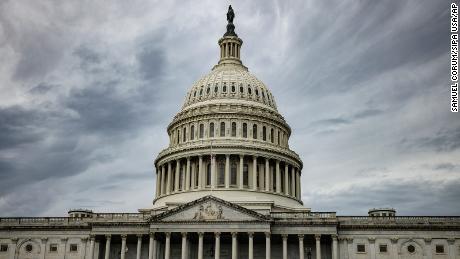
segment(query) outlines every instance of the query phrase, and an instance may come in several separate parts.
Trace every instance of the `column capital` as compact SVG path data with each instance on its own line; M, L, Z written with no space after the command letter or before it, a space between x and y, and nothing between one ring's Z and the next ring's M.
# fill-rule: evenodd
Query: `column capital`
M218 238L219 237L220 239L220 234L222 233L218 232L214 232L215 237Z
M338 235L336 234L332 234L331 237L333 241L337 241L338 239Z
M393 244L396 244L398 242L398 238L397 237L393 237L390 239Z
M171 237L171 233L169 232L165 232L165 236L169 238Z
M106 234L105 237L106 239L110 240L111 238L111 234Z
M82 237L79 239L83 242L87 242L88 238L86 237Z
M280 160L276 159L275 160L276 165L279 165L280 164Z
M191 157L189 156L187 157L186 158L188 162L191 160Z
M345 237L338 237L338 240L341 241L345 241L348 239Z
M231 232L232 237L237 237L238 236L238 232Z
M127 234L122 234L120 235L123 241L123 239L126 240L127 236Z
M142 238L143 236L143 234L138 234L136 235L138 238Z
M10 239L13 243L17 243L19 239L20 238L15 237Z
M90 239L94 240L96 235L94 234L90 234L89 237Z
M230 155L230 154L225 154L226 158L231 156Z
M298 234L298 236L299 240L303 240L304 238L304 234Z
M241 154L238 156L242 159L245 157L243 156L245 155Z
M60 238L61 242L66 242L68 239L68 237L64 237Z
M283 234L281 235L283 240L287 240L288 236L288 234Z
M271 234L270 232L266 232L264 233L266 238L270 238Z
M185 237L186 238L188 233L186 232L181 232L182 237L184 238Z
M320 241L321 237L321 234L316 234L314 235L316 240L316 241Z
M47 242L48 238L49 237L42 237L41 240L43 244Z
M247 232L247 233L249 237L253 237L254 233L255 232Z
M204 232L199 232L197 233L199 237L203 237L204 236Z
M455 238L452 237L447 239L448 243L448 244L453 245L455 242Z
M353 242L353 238L351 237L347 237L346 239L348 243L352 243Z
M149 236L151 237L155 237L155 232L149 232Z
M369 237L368 240L370 244L374 244L376 239L375 237Z
M432 238L424 238L424 242L427 244L431 244Z

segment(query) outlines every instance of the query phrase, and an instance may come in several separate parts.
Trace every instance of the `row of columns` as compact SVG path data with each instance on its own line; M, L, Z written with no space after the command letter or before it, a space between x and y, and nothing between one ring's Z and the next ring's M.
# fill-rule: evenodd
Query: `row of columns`
M153 259L157 252L157 243L154 233L150 233L148 258ZM164 259L171 259L171 232L165 232L165 246ZM254 232L248 232L248 259L254 259ZM182 233L181 250L181 259L187 259L188 243L187 237L188 233ZM237 232L232 232L232 259L238 258L238 247ZM215 259L220 259L220 232L214 232L215 240ZM198 236L198 259L203 259L203 241L204 233L199 231ZM271 233L265 233L266 247L266 259L271 259ZM338 259L338 254L337 235L332 235L332 259ZM304 259L304 234L298 235L299 245L299 258ZM288 235L286 234L282 234L283 259L288 259L287 244ZM316 259L321 259L321 235L315 235L316 244ZM104 259L109 259L110 253L111 235L106 235L105 254ZM127 235L121 235L122 242L120 258L125 259L126 253L126 243ZM136 259L140 259L141 257L142 235L138 235ZM90 239L90 255L89 259L93 259L95 242L93 235Z
M221 44L221 59L224 58L234 57L239 59L240 57L240 43L232 42L228 42L228 41Z
M175 192L186 191L193 189L206 189L205 174L203 156L198 156L198 169L196 169L196 158L192 164L191 157L186 157L185 174L181 180L180 173L184 166L180 160L170 161L159 166L157 170L156 192L156 196L168 195ZM265 179L263 179L263 189L257 185L259 174L254 172L262 173L262 170L258 170L258 156L252 156L252 186L246 186L253 190L262 190L268 192L272 191L278 194L282 194L300 199L301 195L300 173L299 169L284 162L284 175L281 175L280 160L275 160L274 176L273 177L270 168L270 158L264 158L265 170L264 168ZM216 155L212 155L210 160L211 166L211 183L210 188L217 188L217 174ZM241 189L245 189L243 172L244 162L244 155L239 155L239 179L237 179L237 188ZM225 163L224 184L225 188L230 188L230 154L225 154ZM284 181L283 192L281 187L282 181L282 176ZM175 172L172 172L172 167L175 162ZM273 178L274 178L276 183L275 186L272 186ZM174 183L172 183L172 174L174 174ZM199 183L196 185L196 180Z

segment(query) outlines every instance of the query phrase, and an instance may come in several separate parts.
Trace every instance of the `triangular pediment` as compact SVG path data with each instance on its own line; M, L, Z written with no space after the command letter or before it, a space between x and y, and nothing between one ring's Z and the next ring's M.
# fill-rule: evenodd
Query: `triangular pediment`
M182 205L171 210L154 216L149 220L152 222L181 222L185 221L200 222L204 221L208 222L237 221L267 221L271 219L269 217L224 200L211 196L206 196L196 200Z

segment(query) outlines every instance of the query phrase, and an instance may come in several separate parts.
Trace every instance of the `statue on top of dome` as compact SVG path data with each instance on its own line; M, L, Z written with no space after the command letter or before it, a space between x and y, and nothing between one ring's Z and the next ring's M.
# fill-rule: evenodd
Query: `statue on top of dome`
M227 26L227 30L224 36L237 36L237 35L234 31L235 27L233 23L233 20L235 16L234 12L230 4L228 10L227 15L227 19L228 23Z

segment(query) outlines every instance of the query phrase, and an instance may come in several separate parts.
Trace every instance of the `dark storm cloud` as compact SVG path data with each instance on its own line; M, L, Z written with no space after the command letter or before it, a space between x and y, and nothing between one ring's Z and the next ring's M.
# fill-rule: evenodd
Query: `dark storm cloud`
M455 128L449 129L441 129L429 136L425 136L416 138L404 138L401 142L402 146L408 149L425 151L428 150L439 152L451 152L456 150L460 148L460 126Z
M458 208L458 197L460 197L460 180L433 181L421 180L409 181L402 179L397 180L386 180L374 182L371 184L355 184L346 189L327 194L307 193L308 199L314 208L330 211L338 211L340 215L365 215L370 208L379 207L393 207L397 209L398 215L456 215L460 214L460 208Z
M139 70L141 74L145 80L152 80L156 79L163 74L164 65L165 61L164 53L161 49L149 47L142 49L137 58L139 62Z
M40 140L40 128L38 124L43 118L45 115L33 110L28 110L19 106L11 106L13 107L0 108L0 150L18 147L19 146L36 142Z

